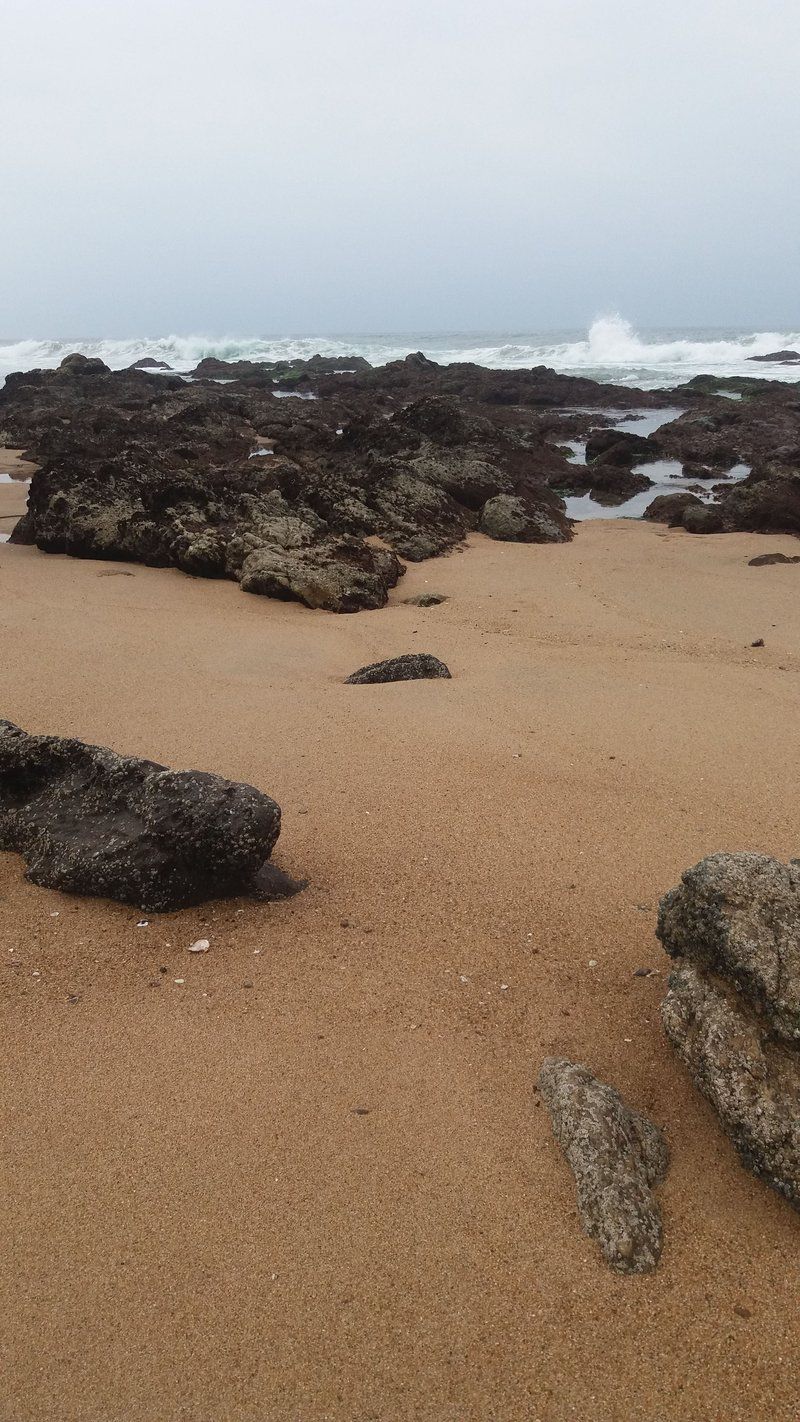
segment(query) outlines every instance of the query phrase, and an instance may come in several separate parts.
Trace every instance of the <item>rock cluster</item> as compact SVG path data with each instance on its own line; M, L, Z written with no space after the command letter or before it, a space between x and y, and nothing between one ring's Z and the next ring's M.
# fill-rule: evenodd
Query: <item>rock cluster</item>
M547 1058L541 1067L538 1088L551 1117L553 1130L575 1177L580 1215L586 1233L598 1243L607 1262L620 1273L648 1273L656 1267L662 1250L662 1220L653 1189L663 1181L668 1165L668 1151L660 1130L648 1119L629 1108L616 1090L595 1078L586 1066L565 1059Z
M289 367L247 362L202 362L191 381L147 367L111 372L100 360L69 355L58 369L10 375L0 393L0 443L29 449L40 466L32 481L27 511L11 538L48 552L176 567L194 576L235 578L246 591L343 612L382 606L404 568L399 559L417 561L449 551L478 526L491 537L527 542L564 541L572 536L563 501L551 486L570 466L548 438L553 417L541 415L566 380L549 372L493 372L411 359L373 371L361 357L334 362L318 358ZM597 386L594 399L616 397ZM580 382L586 400L593 382Z
M7 721L0 721L0 849L19 852L27 864L27 877L36 884L78 894L108 897L154 912L174 910L212 898L256 891L259 897L282 896L288 885L274 874L259 880L280 833L279 804L255 788L198 771L178 771L77 740L27 734Z
M692 531L800 531L800 405L793 386L749 376L726 381L701 376L672 392L646 392L558 374L545 367L519 371L489 370L464 362L441 366L419 353L374 369L361 357L282 362L203 360L189 378L166 370L149 358L114 373L99 359L70 354L58 369L11 374L0 392L0 445L25 449L37 464L26 512L11 537L48 552L176 567L193 576L233 578L249 591L343 612L383 606L405 560L418 561L451 551L474 529L500 541L563 542L573 535L562 495L590 492L609 506L651 486L647 465L660 457L678 458L694 478L719 479L738 461L753 465L747 480L714 486L718 501L710 511L687 506L679 522ZM647 438L613 427L620 412L663 406L665 398L689 408ZM587 438L587 464L568 459L567 440Z
M665 949L677 961L661 1010L666 1033L697 1085L714 1108L746 1165L800 1208L800 860L784 864L766 855L742 853L712 855L684 873L680 884L661 900L657 933Z

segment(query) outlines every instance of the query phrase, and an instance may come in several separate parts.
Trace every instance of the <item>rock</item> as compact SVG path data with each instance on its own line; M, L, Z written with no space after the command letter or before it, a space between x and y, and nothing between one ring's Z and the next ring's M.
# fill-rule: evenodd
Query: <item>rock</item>
M558 488L571 495L579 495L588 491L596 501L603 503L623 502L634 495L651 487L653 481L644 473L632 470L629 466L606 462L603 457L591 463L571 465L564 479L559 482Z
M695 534L710 534L722 532L724 525L721 510L716 507L705 504L698 506L689 505L684 508L681 522L686 531Z
M762 647L765 645L764 638L760 638L755 640L750 644L752 648Z
M683 873L680 885L668 893L660 903L657 936L670 956L690 959L698 968L729 980L740 993L768 1018L774 1031L786 1040L800 1044L800 860L785 864L761 853L715 853Z
M490 538L500 541L529 542L563 542L569 538L566 522L558 509L532 503L518 496L500 494L490 499L484 504L479 521L479 530Z
M340 538L307 547L288 550L279 546L259 548L246 558L241 568L241 586L244 591L289 600L297 600L312 608L321 608L340 613L383 607L388 599L388 590L396 584L404 570L394 553L350 538Z
M765 473L755 470L749 476L726 491L720 505L726 530L733 531L800 533L800 473L790 470L773 470Z
M628 466L661 458L661 450L657 442L631 432L620 431L613 428L593 429L587 438L585 455L587 463L592 463L600 459L610 464Z
M726 477L720 469L693 462L685 462L682 467L682 476L687 479L692 480L719 480Z
M794 556L790 556L780 553L758 555L749 561L748 566L757 567L766 566L776 564L795 564L800 563L800 555Z
M101 359L87 357L77 352L68 355L63 358L55 374L65 376L86 376L111 374L110 368Z
M746 359L752 362L766 362L787 364L800 363L800 352L789 349L785 349L762 355L752 356Z
M701 500L695 495L688 492L676 492L676 493L656 496L643 512L643 518L668 524L671 528L681 526L685 511L690 508L702 507Z
M585 1232L598 1243L607 1263L621 1273L647 1273L656 1267L662 1250L662 1221L652 1190L663 1181L668 1165L668 1151L661 1132L651 1121L629 1108L616 1090L596 1079L586 1066L563 1059L547 1058L539 1074L538 1087L551 1117L554 1134L565 1154L576 1181L579 1211Z
M128 369L135 370L171 370L171 367L166 362L155 359L151 357L145 357L132 364Z
M445 664L431 654L408 654L365 666L350 675L346 680L346 684L362 685L394 682L417 679L450 678L451 673Z
M782 863L766 855L742 852L714 854L685 872L680 884L661 900L657 933L664 947L680 965L671 975L661 1014L667 1034L697 1086L710 1101L746 1165L800 1207L800 860Z
M30 735L4 720L0 724L0 849L20 853L27 864L27 877L35 884L68 892L116 899L151 912L167 912L212 898L245 893L271 853L280 832L280 807L256 788L202 772L178 771L73 739Z
M615 498L623 502L638 493L644 491L652 486L653 481L645 474L622 467L611 465L605 465L598 461L586 468L591 474L591 494L596 501L603 502L604 498Z
M695 1084L715 1110L724 1129L740 1155L743 1165L788 1199L795 1208L800 1208L800 1068L796 1055L777 1043L757 1016L743 1009L737 999L692 966L684 966L670 974L667 993L662 1006L662 1021L668 1037Z
M449 598L445 595L430 592L416 595L404 600L405 604L425 608L440 605Z

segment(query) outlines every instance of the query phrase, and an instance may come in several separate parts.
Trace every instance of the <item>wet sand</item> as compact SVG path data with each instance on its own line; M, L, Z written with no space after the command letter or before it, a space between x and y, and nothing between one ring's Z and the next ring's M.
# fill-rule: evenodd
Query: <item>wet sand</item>
M285 816L275 862L312 882L304 894L283 904L219 903L148 921L132 908L71 898L25 884L17 856L0 855L4 1141L2 1254L2 1422L521 1422L796 1421L800 1391L797 1342L800 1221L786 1204L745 1172L664 1040L657 1017L666 964L654 936L656 901L686 867L711 850L744 848L797 856L800 743L800 566L746 567L755 553L798 550L796 540L742 535L704 538L621 520L585 525L569 547L501 546L476 537L467 551L409 569L388 610L340 618L165 571L48 557L30 549L0 546L4 714L31 730L56 732L253 782L279 799ZM579 1228L572 1181L532 1089L542 1056L555 1051L583 1060L665 1128L674 1159L662 1193L667 1247L657 1274L640 1280L614 1276ZM447 661L454 680L349 688L340 679L365 662L416 649ZM428 611L401 604L423 589L451 599ZM185 951L201 935L212 941L204 957Z

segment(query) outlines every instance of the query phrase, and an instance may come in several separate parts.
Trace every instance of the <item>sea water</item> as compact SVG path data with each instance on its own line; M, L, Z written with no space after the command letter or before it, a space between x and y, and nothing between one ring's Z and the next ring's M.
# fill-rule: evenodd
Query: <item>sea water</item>
M75 337L67 340L0 339L0 381L11 371L54 367L72 350L103 359L112 369L124 368L147 356L167 362L176 372L188 372L203 358L287 361L319 355L330 357L360 355L377 366L418 351L443 364L464 360L491 368L523 369L544 364L562 373L648 389L670 387L704 373L722 377L749 375L789 381L800 380L800 367L748 362L750 357L784 349L800 349L800 330L656 329L639 332L619 315L595 319L588 331L495 332L441 333L418 331L404 333L271 336L155 335L119 339Z

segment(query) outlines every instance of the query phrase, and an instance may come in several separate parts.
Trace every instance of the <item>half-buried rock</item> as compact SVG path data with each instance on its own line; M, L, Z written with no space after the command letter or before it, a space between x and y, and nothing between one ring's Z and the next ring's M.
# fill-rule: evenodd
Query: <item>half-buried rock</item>
M800 1208L800 860L784 864L766 855L741 853L711 855L683 874L681 883L661 901L657 934L668 953L678 961L661 1009L666 1033L699 1090L707 1097L747 1167Z
M408 654L365 666L351 674L346 680L346 684L370 684L385 683L419 679L451 678L451 673L445 664L431 654Z
M650 1272L656 1267L662 1250L662 1220L652 1189L662 1182L668 1166L668 1150L660 1130L645 1117L630 1109L616 1090L595 1078L586 1066L565 1059L547 1058L542 1065L537 1086L551 1116L553 1131L575 1176L580 1216L586 1233L598 1243L607 1263L617 1271L629 1274Z
M175 910L207 899L253 891L269 896L258 878L279 836L281 812L277 803L254 787L202 772L173 771L146 760L129 757L73 739L30 735L7 721L0 721L0 849L19 852L27 864L27 877L36 884L69 892L115 899L151 912Z

